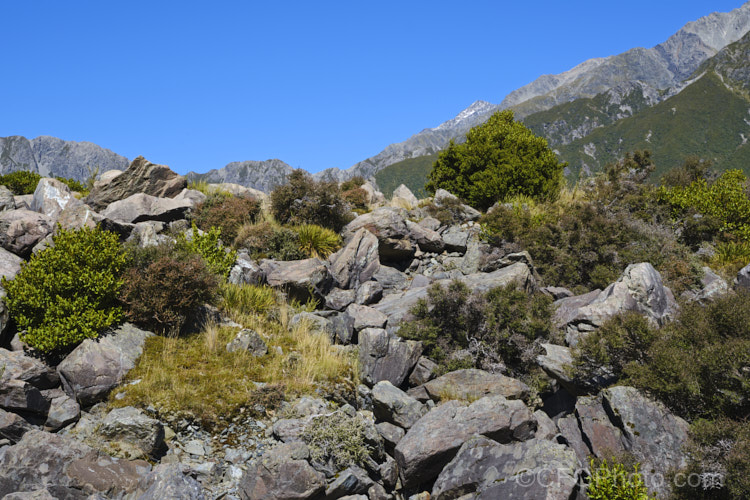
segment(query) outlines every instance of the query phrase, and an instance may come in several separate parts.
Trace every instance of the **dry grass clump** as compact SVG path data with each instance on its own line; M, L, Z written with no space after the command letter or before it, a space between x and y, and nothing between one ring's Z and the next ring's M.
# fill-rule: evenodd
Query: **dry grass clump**
M356 380L356 361L351 356L334 349L327 334L315 331L311 324L303 321L290 328L290 318L296 311L269 288L225 285L223 307L233 320L258 332L269 347L267 355L255 357L245 352L227 352L226 346L234 337L239 329L209 325L200 333L178 338L157 336L149 339L137 366L130 372L124 384L112 394L111 405L118 406L155 407L161 414L192 418L209 427L217 426L231 417L245 411L256 411L259 400L266 410L275 409L267 403L279 400L264 393L267 387L283 386L287 394L310 393L329 384ZM258 383L267 384L263 390Z

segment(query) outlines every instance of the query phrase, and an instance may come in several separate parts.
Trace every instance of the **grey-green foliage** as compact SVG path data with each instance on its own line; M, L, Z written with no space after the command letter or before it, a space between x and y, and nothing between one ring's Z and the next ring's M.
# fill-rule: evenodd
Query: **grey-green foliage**
M362 465L371 451L365 440L365 425L363 419L357 415L351 417L342 411L338 411L332 414L315 418L305 429L301 437L309 447L312 461L320 463L331 463L338 471L352 464Z

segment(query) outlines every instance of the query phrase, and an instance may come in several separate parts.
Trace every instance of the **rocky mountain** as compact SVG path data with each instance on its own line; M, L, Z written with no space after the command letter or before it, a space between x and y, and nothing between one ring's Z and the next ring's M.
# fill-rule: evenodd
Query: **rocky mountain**
M58 138L47 136L40 136L30 140L21 136L0 137L0 173L4 174L19 170L27 170L38 173L43 176L55 176L71 178L81 181L87 180L91 172L89 168L94 169L98 167L100 172L114 169L121 170L126 170L129 164L128 159L109 150L89 142L66 141Z
M211 183L234 183L262 191L269 192L277 186L285 183L287 176L295 169L277 158L264 161L250 161L232 162L221 168L211 170L203 174L192 172L187 173L188 179L205 181Z

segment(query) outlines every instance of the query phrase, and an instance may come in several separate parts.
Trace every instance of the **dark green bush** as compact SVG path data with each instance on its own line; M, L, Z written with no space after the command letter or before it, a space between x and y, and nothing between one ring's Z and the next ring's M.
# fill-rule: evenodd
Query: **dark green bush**
M535 340L550 337L552 331L551 322L551 299L541 294L531 296L513 286L491 290L485 294L473 293L461 281L453 281L446 288L436 284L429 289L427 300L421 300L411 311L413 318L403 323L398 334L403 337L422 341L427 355L443 365L444 370L455 367L457 360L450 357L460 350L468 350L475 367L492 369L504 365L513 374L526 374L537 352ZM463 365L467 364L465 360L459 362Z
M126 305L126 317L133 322L163 334L178 334L189 314L199 306L212 301L217 297L218 283L216 275L210 271L203 259L194 254L177 258L163 249L153 254L157 259L147 264L145 268L137 266L132 267L125 272L124 286L119 299ZM143 266L148 258L136 257L132 260Z
M254 259L267 258L279 260L297 260L307 258L306 254L300 247L299 235L293 230L265 222L257 224L243 226L240 230L234 244L235 248L247 250Z
M227 242L233 242L240 228L244 225L254 223L261 210L260 204L256 199L249 197L236 197L217 191L209 195L206 200L197 206L193 214L193 220L199 229L207 232L213 227L221 228L221 233Z
M41 180L42 176L34 172L26 171L16 171L4 175L0 175L0 185L5 185L15 195L22 195L33 194L39 181Z
M289 176L287 184L277 187L271 194L271 212L278 223L295 225L314 224L328 228L338 232L352 219L350 205L344 200L337 182L321 182L313 180L309 174L302 170L295 170Z
M686 187L700 179L711 180L719 175L713 170L711 161L702 159L697 156L692 155L687 157L682 165L668 171L661 176L660 184L668 188L681 187Z
M88 194L89 189L80 182L71 178L57 177L54 178L58 180L66 185L72 191L78 192L84 195Z
M78 230L60 230L53 238L53 245L32 256L13 280L9 281L3 278L2 284L8 294L5 301L11 316L22 332L21 339L33 348L46 353L63 350L74 346L87 338L94 338L102 331L120 319L121 311L117 304L117 295L123 283L121 278L127 260L119 243L118 236L100 229L83 228Z
M366 183L365 179L361 176L355 176L350 179L341 183L340 188L342 192L343 192L359 188Z
M698 420L691 426L690 441L687 449L689 460L688 466L674 475L672 483L676 485L674 498L684 500L742 500L750 498L750 424L746 421L735 421L723 418L715 420Z

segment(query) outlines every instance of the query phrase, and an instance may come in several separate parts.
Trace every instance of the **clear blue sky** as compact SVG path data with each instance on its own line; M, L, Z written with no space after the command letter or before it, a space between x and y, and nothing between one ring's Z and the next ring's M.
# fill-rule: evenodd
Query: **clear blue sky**
M635 46L651 47L665 40L687 22L716 11L726 12L742 5L742 0L631 0L627 2L585 1L392 1L300 2L84 1L23 0L2 2L2 42L0 135L52 135L68 140L93 142L132 159L139 154L182 173L220 168L230 161L278 159L313 172L329 167L346 168L415 133L451 118L477 99L499 103L506 94L543 74L560 73L589 58L617 54Z

